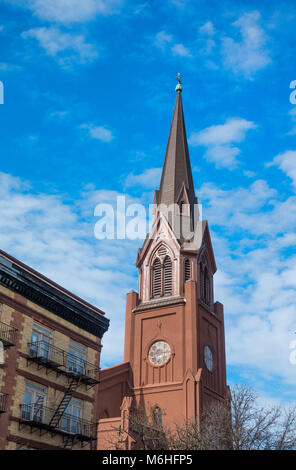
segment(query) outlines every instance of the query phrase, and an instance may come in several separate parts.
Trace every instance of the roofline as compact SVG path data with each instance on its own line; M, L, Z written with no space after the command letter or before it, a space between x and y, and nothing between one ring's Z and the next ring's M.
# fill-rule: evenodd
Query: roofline
M76 301L102 315L105 315L105 312L84 300L83 299L64 288L60 285L35 270L19 260L0 249L0 255L29 272L31 274L55 288L59 290L68 296L73 298Z

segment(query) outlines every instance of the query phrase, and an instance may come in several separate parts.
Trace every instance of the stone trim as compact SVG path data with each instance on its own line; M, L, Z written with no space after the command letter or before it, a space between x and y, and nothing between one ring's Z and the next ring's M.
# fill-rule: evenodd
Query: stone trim
M17 374L27 379L40 384L46 387L54 388L54 389L62 392L65 393L68 388L67 386L60 385L53 381L48 380L38 375L32 374L31 373L18 368L17 367L16 372ZM73 394L73 397L81 400L91 402L89 403L94 403L94 398L89 396L90 395L85 395L80 392L75 391Z
M32 449L41 450L63 450L62 445L60 447L58 446L54 446L47 444L43 442L33 441L35 440L25 438L11 434L9 434L7 438L7 441L14 442L17 444L28 447L31 447Z
M182 297L159 297L161 298L151 300L148 302L144 302L140 304L135 308L133 309L133 313L137 313L137 312L149 310L157 308L161 308L167 306L175 305L184 304L186 303L186 299Z

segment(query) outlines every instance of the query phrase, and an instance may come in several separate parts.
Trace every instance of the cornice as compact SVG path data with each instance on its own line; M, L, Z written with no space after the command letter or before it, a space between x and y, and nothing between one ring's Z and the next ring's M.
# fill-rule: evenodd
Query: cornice
M109 324L109 320L105 317L61 291L54 286L49 284L38 277L30 273L16 264L10 262L4 258L0 257L0 284L15 293L55 314L61 318L102 339L103 334L108 330Z
M133 313L141 312L142 311L149 310L157 308L160 308L173 305L184 304L186 303L186 299L183 297L179 296L177 297L159 297L161 298L151 300L147 302L140 303L137 307L133 309Z

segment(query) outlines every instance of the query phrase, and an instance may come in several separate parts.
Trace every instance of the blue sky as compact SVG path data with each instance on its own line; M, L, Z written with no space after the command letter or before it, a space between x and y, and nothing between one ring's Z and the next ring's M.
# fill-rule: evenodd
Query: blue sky
M94 238L94 208L98 202L114 202L117 196L125 194L130 202L152 203L154 189L158 186L175 98L175 75L181 71L183 80L183 102L195 185L204 216L210 225L218 268L215 278L215 297L225 304L228 375L229 381L252 384L267 401L294 401L296 366L289 363L289 344L295 338L296 324L296 141L296 105L291 104L289 83L295 79L296 17L293 2L216 1L184 0L143 1L109 0L1 0L0 5L0 80L4 83L5 103L0 106L1 137L0 196L0 247L105 310L111 321L110 331L104 337L102 366L112 365L122 360L126 292L137 288L136 253L141 241L99 241Z

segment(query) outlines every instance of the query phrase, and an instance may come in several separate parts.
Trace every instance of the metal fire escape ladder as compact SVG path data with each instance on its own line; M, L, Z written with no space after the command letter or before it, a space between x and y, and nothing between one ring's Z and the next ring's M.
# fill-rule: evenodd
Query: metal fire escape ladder
M39 396L36 402L34 403L33 408L33 421L35 421L38 419L38 414L40 415L40 413L41 411L41 416L43 412L44 396L40 395Z
M75 377L73 377L66 392L54 413L49 423L49 425L52 429L57 428L69 404L74 393L79 386L80 384L80 376L79 378Z

